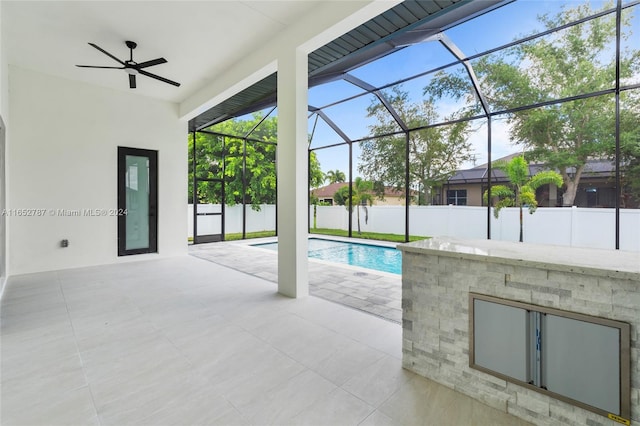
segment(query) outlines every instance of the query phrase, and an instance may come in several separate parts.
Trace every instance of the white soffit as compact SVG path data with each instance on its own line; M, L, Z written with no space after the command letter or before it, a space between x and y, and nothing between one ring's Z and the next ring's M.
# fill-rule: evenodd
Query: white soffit
M215 81L220 74L227 72L238 62L244 58L269 47L269 41L296 23L321 3L333 3L337 5L351 2L293 1L31 1L6 1L2 0L2 40L9 64L60 77L174 102L181 103ZM128 59L129 52L124 43L125 39L135 41L139 45L134 51L134 60L141 62L161 57L167 58L167 63L147 68L151 72L182 84L179 88L142 76L137 77L137 89L129 89L127 74L122 70L76 68L75 64L119 66L115 61L87 44L91 41L120 59Z
M184 119L190 119L275 72L277 68L277 61L282 49L298 48L308 53L321 46L339 37L352 29L398 4L402 0L343 0L339 1L320 1L298 19L253 54L244 57L192 96L180 104L180 116Z

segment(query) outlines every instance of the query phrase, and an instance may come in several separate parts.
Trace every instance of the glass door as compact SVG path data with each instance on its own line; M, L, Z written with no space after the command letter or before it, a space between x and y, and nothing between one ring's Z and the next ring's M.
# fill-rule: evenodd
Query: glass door
M123 147L118 147L118 256L157 252L157 151Z

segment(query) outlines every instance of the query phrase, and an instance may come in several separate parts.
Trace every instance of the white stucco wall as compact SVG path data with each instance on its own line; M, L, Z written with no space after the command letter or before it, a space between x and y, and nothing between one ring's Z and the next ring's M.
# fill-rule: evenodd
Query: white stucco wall
M4 27L3 23L2 2L0 2L0 212L5 208L6 200L5 196L6 192L6 176L5 172L6 162L6 142L5 121L7 120L8 102L8 69L6 57L6 49L3 42L7 39L3 35ZM0 215L0 295L2 294L7 275L6 270L6 249L6 218Z
M1 115L0 117L0 298L3 293L5 282L6 284L7 272L7 263L6 230L6 215L2 214L6 207L6 131L4 122Z
M9 275L186 254L186 187L187 165L186 122L178 120L178 108L175 104L61 79L32 71L9 66L9 102L11 137L9 143L7 209L48 209L42 217L11 217L8 231ZM65 217L50 213L50 209L113 209L117 207L117 146L158 150L159 166L158 254L117 257L117 217ZM69 248L60 248L61 239L69 239Z
M5 121L7 120L8 102L8 69L6 53L7 50L4 45L6 40L6 38L3 33L5 27L3 23L4 16L2 11L3 9L3 5L0 1L0 115Z

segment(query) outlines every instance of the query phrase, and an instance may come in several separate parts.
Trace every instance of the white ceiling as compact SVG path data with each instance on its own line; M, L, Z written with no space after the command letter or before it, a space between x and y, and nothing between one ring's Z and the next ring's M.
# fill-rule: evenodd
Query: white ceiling
M265 45L268 40L317 6L321 1L271 1L265 0L237 1L9 1L2 0L2 20L3 40L9 64L61 77L175 102L182 102L210 83L237 61ZM181 83L181 87L175 87L144 76L137 76L137 89L129 89L127 74L122 70L77 68L74 64L113 66L119 66L115 61L87 44L91 41L120 59L128 59L129 52L124 40L133 40L139 45L134 51L134 61L142 62L160 57L166 58L168 63L148 68L150 72Z

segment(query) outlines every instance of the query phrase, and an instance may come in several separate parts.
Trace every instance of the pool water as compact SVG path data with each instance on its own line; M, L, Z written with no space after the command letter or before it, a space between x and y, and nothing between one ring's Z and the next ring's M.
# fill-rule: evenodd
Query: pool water
M308 256L311 258L340 263L397 274L401 274L401 268L402 262L401 255L401 251L394 248L365 244L329 240L314 238L308 239ZM254 244L254 246L273 250L277 251L277 242L270 243Z

